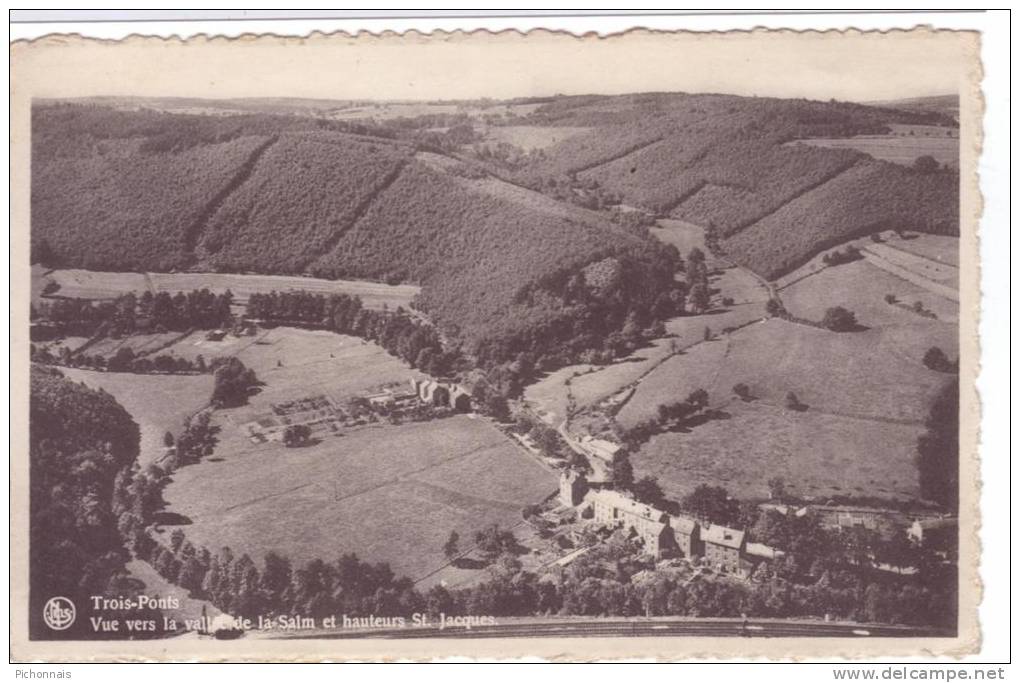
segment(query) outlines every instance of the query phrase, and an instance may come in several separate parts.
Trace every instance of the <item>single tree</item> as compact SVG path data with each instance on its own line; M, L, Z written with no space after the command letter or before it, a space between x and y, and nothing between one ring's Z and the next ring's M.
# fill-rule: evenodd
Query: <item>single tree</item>
M741 383L736 383L732 388L733 393L742 400L747 401L751 399L751 394L748 385Z
M928 368L940 372L949 372L953 369L953 365L943 351L938 347L930 347L923 357L923 363Z
M443 552L445 557L451 562L456 558L459 553L459 535L455 530L450 532L450 534L443 546Z
M786 394L785 399L785 405L787 409L794 410L801 410L803 406L796 394L791 391Z
M163 442L165 447L170 448L174 446L175 442L174 436L170 431L166 431L163 438Z
M857 328L857 321L853 312L841 306L835 306L827 309L822 321L822 325L829 330L837 332L846 332L851 331Z

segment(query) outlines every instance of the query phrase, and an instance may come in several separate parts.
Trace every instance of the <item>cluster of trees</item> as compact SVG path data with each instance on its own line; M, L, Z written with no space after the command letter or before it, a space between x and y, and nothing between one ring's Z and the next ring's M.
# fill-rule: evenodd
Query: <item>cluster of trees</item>
M791 529L781 525L794 524L772 520L762 525L763 540L775 543L782 536L805 539L782 563L761 563L749 583L701 579L690 582L658 570L641 558L640 548L624 537L616 537L584 554L563 570L558 583L541 580L538 575L521 569L521 563L512 553L504 552L489 566L489 579L471 588L452 591L438 586L419 598L429 609L440 609L448 614L544 615L563 614L598 616L795 617L831 617L858 621L950 626L955 624L955 575L936 561L919 562L923 572L915 578L874 571L856 563L860 556L878 552L882 560L890 559L880 552L883 542L866 534L833 534L817 528ZM900 546L896 541L885 544L891 548ZM919 552L906 546L908 552ZM639 571L644 578L636 580Z
M92 614L92 596L134 597L138 590L127 579L125 565L129 559L119 535L112 506L115 474L131 466L137 456L139 428L109 394L67 380L56 369L33 366L30 375L29 461L29 625L32 638L89 639L99 637L88 624ZM43 625L43 605L53 596L69 597L79 610L75 623L65 631L54 631ZM152 610L137 613L137 618L152 618Z
M709 287L708 272L704 254L699 248L695 247L688 254L685 268L687 288L687 304L691 311L696 314L705 312L710 306L710 299L711 291Z
M322 326L338 333L356 336L376 342L389 352L435 378L448 375L463 365L462 357L458 349L445 349L441 337L435 328L413 317L399 307L394 311L369 309L364 307L359 297L340 294L326 295L303 292L290 292L278 293L274 291L267 294L252 294L248 302L247 317L268 322Z
M916 459L921 493L924 498L935 501L954 511L958 509L959 495L959 382L957 377L944 386L933 403L925 423L926 431L918 438Z
M709 396L706 390L702 389L693 390L685 399L671 403L658 405L655 416L639 422L625 432L624 439L630 448L634 449L654 435L666 431L683 428L692 419L702 414L708 406Z
M835 250L824 255L822 260L825 265L830 266L834 266L852 262L863 258L863 254L858 248L853 245L848 245L844 250Z
M897 227L928 233L950 235L959 235L959 173L951 171L929 174L918 173L908 168L884 161L861 160L844 172L796 197L775 211L723 241L723 246L728 254L764 277L773 280L805 263L821 251L854 238Z
M140 332L184 331L191 329L211 329L229 326L232 320L231 306L234 296L229 289L219 295L205 288L173 294L163 291L154 294L148 290L139 296L132 292L121 295L110 301L96 301L75 298L46 300L34 305L31 312L33 320L44 320L56 325L62 333L84 336L91 336L101 332L108 336L118 337Z
M248 396L260 385L253 369L246 367L240 359L232 356L217 360L213 367L214 375L214 386L211 398L211 404L218 408L239 406L247 402Z
M30 360L38 363L71 367L78 367L115 372L129 372L141 374L186 374L207 372L209 368L201 354L192 360L168 354L158 354L153 357L137 356L130 347L121 347L109 358L101 354L73 353L65 345L56 355L47 347L30 344Z

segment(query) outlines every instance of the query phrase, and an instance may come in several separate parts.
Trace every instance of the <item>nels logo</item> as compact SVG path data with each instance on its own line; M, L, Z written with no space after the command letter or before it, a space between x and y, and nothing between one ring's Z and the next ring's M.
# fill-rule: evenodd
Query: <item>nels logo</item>
M60 631L68 629L74 623L76 616L76 609L74 604L70 599L58 596L48 600L44 606L43 611L43 620L50 629Z

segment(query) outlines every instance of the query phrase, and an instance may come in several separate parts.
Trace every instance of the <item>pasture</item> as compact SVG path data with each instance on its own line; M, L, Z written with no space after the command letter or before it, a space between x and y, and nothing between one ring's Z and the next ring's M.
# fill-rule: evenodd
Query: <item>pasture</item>
M506 143L528 152L548 148L572 138L589 132L594 129L583 127L556 126L491 126L486 129L484 136L485 142Z
M305 448L289 449L274 441L255 447L239 431L225 427L213 458L179 470L164 494L170 510L191 519L185 530L190 541L215 549L227 544L238 554L246 552L258 561L269 550L284 553L298 563L318 557L330 562L346 551L372 562L389 562L396 573L418 579L446 564L441 547L452 530L459 532L462 549L469 547L474 533L493 522L510 527L521 521L521 507L542 500L556 489L556 478L484 420L457 415L446 419L395 426L370 426Z
M673 358L654 369L641 383L621 414L630 424L652 416L663 399L681 400L690 389L703 388L709 392L711 405L730 399L735 383L747 384L755 401L782 406L787 392L794 392L807 409L866 419L922 424L929 406L948 376L926 369L920 360L930 345L939 345L952 357L954 327L923 322L899 327L877 328L855 333L836 333L772 318ZM945 335L929 333L944 327Z
M57 283L61 288L54 293L62 297L89 299L95 300L112 299L129 292L141 293L151 288L144 274L132 272L111 272L76 269L58 269L50 272L47 278Z
M90 354L99 354L109 358L122 348L130 348L136 356L155 354L166 350L187 335L180 332L162 332L164 333L138 334L116 338L112 337L106 337L89 346L85 351Z
M249 402L253 410L268 410L271 403L280 403L314 394L327 394L339 401L384 385L395 383L406 384L411 374L410 367L375 344L361 339L331 332L281 327L272 329L254 338L241 338L244 346L232 354L253 369L264 386Z
M866 259L823 269L780 290L780 296L787 310L793 315L810 320L821 320L827 308L838 305L843 306L853 311L861 325L872 327L918 325L917 344L923 344L926 334L939 339L947 335L954 336L956 329L943 323L956 323L958 319L958 305L953 301L877 267ZM909 307L919 300L924 307L938 315L937 320L927 319L900 307L886 303L885 298L890 293Z
M207 405L213 388L212 375L149 375L102 372L72 368L59 368L68 379L83 383L94 389L101 389L112 395L131 415L140 428L141 435L140 442L139 464L144 467L160 458L164 452L163 437L167 430L178 436L186 419Z
M835 495L866 495L905 499L918 496L917 473L913 463L916 441L924 427L855 419L811 411L796 413L756 402L746 403L735 400L722 408L724 417L696 427L689 433L666 433L652 437L631 459L636 476L655 475L667 496L676 500L689 493L700 484L723 486L730 494L740 498L764 498L768 496L768 480L779 476L793 494L822 500Z
M910 239L898 240L893 237L887 243L889 247L912 253L940 263L959 267L960 243L958 237L922 234L917 234Z
M959 138L945 135L945 131L950 129L938 129L943 131L941 136L900 134L876 136L860 136L848 138L822 138L802 139L790 144L803 144L812 146L839 149L853 149L869 155L876 159L883 160L910 167L919 156L932 156L940 164L945 164L957 169L959 165Z

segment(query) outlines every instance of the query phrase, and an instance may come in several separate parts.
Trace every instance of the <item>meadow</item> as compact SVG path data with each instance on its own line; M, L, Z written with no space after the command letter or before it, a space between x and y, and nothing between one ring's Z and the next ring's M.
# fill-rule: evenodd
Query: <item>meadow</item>
M331 560L348 551L371 562L388 562L397 574L419 579L447 563L441 548L452 530L459 532L465 550L475 532L494 522L509 527L521 521L521 507L549 496L556 489L556 478L485 421L464 415L435 421L364 428L305 448L289 449L275 442L254 447L238 430L224 429L213 458L179 470L164 494L172 510L192 521L184 529L190 541L215 549L225 545L258 559L269 550L284 553L297 563L316 558Z
M653 436L631 459L636 476L655 475L667 496L676 499L689 493L700 484L722 486L732 495L742 498L760 499L769 496L768 480L780 477L793 494L823 500L838 495L875 496L904 499L918 496L917 472L913 462L916 441L924 427L856 419L812 411L795 412L757 402L745 403L735 399L720 408L724 417L698 426L688 433L673 432Z
M164 452L163 436L167 430L178 436L186 419L206 406L212 391L213 380L211 375L149 375L101 372L72 368L60 368L61 372L70 380L83 383L94 389L101 389L110 394L127 409L140 428L139 464L143 467L158 460Z
M933 344L954 333L958 315L958 305L953 301L879 268L867 260L863 259L850 263L823 269L780 290L780 295L787 310L793 315L810 320L820 321L828 307L839 305L852 310L860 324L869 327L918 326L917 345L923 344L926 337L931 336ZM938 317L936 321L923 318L912 312L886 302L885 297L890 294L909 307L920 301L925 309L934 312Z
M793 145L801 144L832 149L851 149L867 154L872 157L910 167L919 156L931 156L940 164L945 164L955 168L959 168L959 137L945 135L947 129L942 129L941 137L929 136L911 136L895 135L873 136L861 136L849 138L822 138L798 140Z
M503 142L527 151L543 149L562 143L579 135L590 132L591 128L583 127L557 126L509 126L491 126L486 129L484 136L485 142Z

